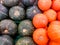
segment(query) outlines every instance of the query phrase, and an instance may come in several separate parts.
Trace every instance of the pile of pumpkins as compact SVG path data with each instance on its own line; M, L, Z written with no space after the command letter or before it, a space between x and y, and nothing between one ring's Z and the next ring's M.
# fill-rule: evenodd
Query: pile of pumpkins
M60 34L59 29L60 31L60 11L59 13L60 9L60 0L0 0L0 45L60 45L60 43L57 44L56 42L59 42L60 38L59 36ZM58 17L57 15L58 13Z
M32 19L34 16L36 14L42 12L38 9L37 4L37 0L0 0L0 35L1 33L0 40L0 45L35 45L37 44L33 41L32 36L33 33L35 28L34 27L32 23Z

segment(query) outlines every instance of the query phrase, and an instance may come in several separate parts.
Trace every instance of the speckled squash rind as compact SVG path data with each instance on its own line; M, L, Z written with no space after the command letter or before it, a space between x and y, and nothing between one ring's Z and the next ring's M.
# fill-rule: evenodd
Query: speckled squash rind
M37 14L42 12L38 9L38 7L37 6L34 6L27 8L26 13L27 18L29 19L33 19L33 17Z
M14 35L17 31L17 26L14 21L7 19L3 20L0 22L0 32L3 34Z
M25 20L21 21L18 27L18 33L23 36L28 36L32 35L32 34L34 30L34 28L31 21L29 20Z
M11 8L9 12L9 15L11 19L16 20L21 20L25 18L25 12L24 8L23 8L19 6L15 6Z

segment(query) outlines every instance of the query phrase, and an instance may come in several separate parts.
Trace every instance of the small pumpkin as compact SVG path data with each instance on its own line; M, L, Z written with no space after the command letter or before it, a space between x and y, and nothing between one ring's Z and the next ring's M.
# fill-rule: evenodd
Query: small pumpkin
M32 34L34 30L34 28L31 21L29 20L25 20L21 21L18 27L18 33L23 36L28 36L32 35Z
M15 34L17 30L17 26L14 21L7 19L3 20L0 22L0 30L2 34L14 35Z
M16 6L12 7L9 11L9 15L11 19L16 20L20 20L24 19L25 15L25 11L24 8L23 8L19 6Z
M27 18L32 19L33 19L33 17L37 14L42 12L37 8L39 7L36 6L32 6L28 8L27 8L26 12Z

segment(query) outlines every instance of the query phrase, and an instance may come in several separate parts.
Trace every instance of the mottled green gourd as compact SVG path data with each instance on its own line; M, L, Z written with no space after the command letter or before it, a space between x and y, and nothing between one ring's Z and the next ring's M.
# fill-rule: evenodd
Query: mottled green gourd
M31 37L23 37L21 38L17 41L15 45L36 45L33 41Z
M6 35L2 35L4 36L0 36L0 45L13 45L13 40L10 36Z
M0 22L0 32L3 34L14 35L17 31L17 26L14 21L7 19L3 20Z
M24 8L23 8L19 6L16 6L12 7L9 11L9 15L11 19L16 20L21 20L25 18L25 12Z
M31 21L29 20L25 20L21 21L18 27L18 33L23 36L28 36L32 35L33 31L34 33L34 28Z

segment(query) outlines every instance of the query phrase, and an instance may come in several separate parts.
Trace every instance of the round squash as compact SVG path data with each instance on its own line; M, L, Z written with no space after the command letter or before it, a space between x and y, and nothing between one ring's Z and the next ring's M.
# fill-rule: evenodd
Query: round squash
M0 22L0 30L2 34L14 35L15 34L17 30L17 26L14 21L7 19L3 20Z
M27 18L32 19L33 19L33 17L37 14L42 12L37 8L39 7L36 6L31 6L33 7L29 7L26 12Z
M34 30L34 28L31 21L29 20L25 20L21 21L18 27L18 33L23 36L28 36L32 35L32 34Z
M33 42L32 38L28 37L22 37L24 38L20 38L16 43L16 45L37 45Z
M16 20L20 20L24 19L25 15L25 11L22 7L18 6L15 6L11 8L9 12L9 15L11 19Z

